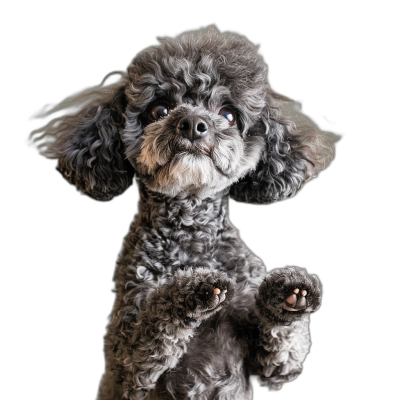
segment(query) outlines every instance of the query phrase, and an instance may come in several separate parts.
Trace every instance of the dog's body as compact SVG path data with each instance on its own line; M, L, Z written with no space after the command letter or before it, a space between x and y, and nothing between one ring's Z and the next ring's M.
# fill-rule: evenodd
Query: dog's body
M138 55L116 84L87 91L62 103L60 107L82 105L80 112L50 122L42 131L47 141L46 154L59 159L59 171L83 192L99 200L108 200L121 193L130 185L135 174L139 181L141 197L139 211L126 238L115 272L116 300L105 340L106 368L99 391L98 400L143 399L252 399L249 375L257 374L266 385L276 388L299 375L310 344L307 318L320 306L321 290L318 278L297 267L290 267L267 273L261 261L249 251L228 219L228 198L255 203L268 203L293 196L304 182L314 176L333 159L333 146L324 135L313 127L291 106L298 127L281 112L290 102L271 91L266 80L267 68L253 45L244 38L234 34L221 34L213 27L198 32L186 33L175 39L163 39L160 46L150 48Z

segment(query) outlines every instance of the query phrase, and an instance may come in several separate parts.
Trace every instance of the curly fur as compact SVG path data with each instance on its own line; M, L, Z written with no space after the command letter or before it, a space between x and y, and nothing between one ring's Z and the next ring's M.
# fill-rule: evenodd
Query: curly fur
M267 80L267 67L253 44L243 37L232 33L220 33L214 26L171 38L160 39L160 45L148 48L135 57L117 83L98 86L66 99L46 114L73 107L78 111L53 120L33 133L46 156L58 159L58 168L65 178L83 192L98 200L108 200L124 191L136 174L140 191L139 211L124 242L115 273L116 299L105 339L106 371L102 379L98 396L98 400L171 399L252 399L249 375L257 373L264 384L276 389L299 374L310 345L308 315L319 308L321 301L321 286L318 278L297 267L289 267L267 273L261 260L249 251L228 219L228 199L264 204L293 196L307 180L317 175L334 158L333 137L322 132L303 115L294 103L272 91ZM181 120L188 117L201 119L208 127L207 134L202 140L189 141L178 128ZM307 307L294 311L284 309L287 299L296 287L307 291ZM152 120L150 110L160 101L168 105L169 112L159 120ZM218 111L227 106L234 110L237 120L231 124Z

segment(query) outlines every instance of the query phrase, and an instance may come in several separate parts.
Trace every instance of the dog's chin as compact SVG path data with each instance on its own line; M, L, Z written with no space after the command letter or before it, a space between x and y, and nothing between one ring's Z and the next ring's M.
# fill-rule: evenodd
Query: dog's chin
M227 188L235 181L239 178L232 174L225 171L215 164L211 157L203 152L199 151L186 151L175 154L170 161L159 167L157 171L152 175L142 176L141 179L150 190L172 197L176 196L182 193L190 194L202 198L211 197Z

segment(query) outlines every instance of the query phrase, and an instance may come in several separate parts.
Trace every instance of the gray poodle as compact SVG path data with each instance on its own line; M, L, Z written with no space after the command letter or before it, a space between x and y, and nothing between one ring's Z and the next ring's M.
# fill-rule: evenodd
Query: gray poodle
M263 384L276 389L300 375L303 362L310 348L309 317L321 305L321 285L317 277L298 267L287 267L267 273L262 261L249 250L228 218L228 199L259 204L266 204L292 197L306 182L329 164L334 155L333 138L321 131L299 111L294 103L272 91L267 81L267 67L254 45L241 35L219 32L214 26L174 37L160 39L160 45L147 48L135 57L125 73L121 72L118 82L89 89L65 100L46 114L73 107L74 111L53 120L33 134L46 156L58 159L58 171L81 191L97 200L109 200L125 191L136 176L140 192L139 210L124 241L114 276L116 297L105 339L106 370L100 384L98 400L115 400L252 399L249 375L258 375Z

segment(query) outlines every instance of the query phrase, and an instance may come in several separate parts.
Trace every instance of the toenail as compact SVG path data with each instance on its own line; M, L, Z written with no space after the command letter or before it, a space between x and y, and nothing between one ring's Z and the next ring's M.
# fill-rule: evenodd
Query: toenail
M221 289L216 288L214 290L214 294L218 295L218 293L219 295L221 291L219 290Z
M299 292L299 290L297 287L296 290L295 288L293 292L296 294L300 293Z
M304 290L301 292L302 296L306 296L307 295L307 291L305 290Z

